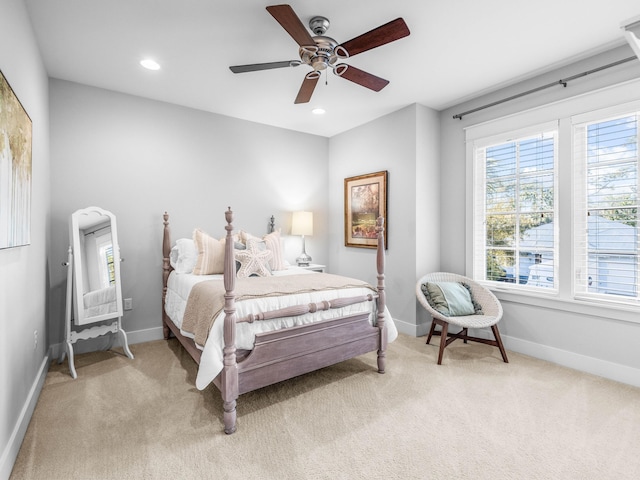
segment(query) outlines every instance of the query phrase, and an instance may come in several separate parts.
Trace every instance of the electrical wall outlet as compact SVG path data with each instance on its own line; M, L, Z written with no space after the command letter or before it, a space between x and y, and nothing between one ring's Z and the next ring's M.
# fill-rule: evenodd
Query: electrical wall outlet
M37 348L38 344L38 332L36 329L34 332L34 351Z
M132 310L133 308L133 303L132 298L125 298L124 301L124 310Z

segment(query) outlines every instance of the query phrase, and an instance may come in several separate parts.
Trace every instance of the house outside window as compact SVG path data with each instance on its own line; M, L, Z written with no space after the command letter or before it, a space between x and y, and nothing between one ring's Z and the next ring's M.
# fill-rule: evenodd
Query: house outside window
M586 121L575 122L573 127L576 189L576 238L574 251L576 270L575 293L577 297L607 300L636 301L640 299L639 284L640 232L638 223L639 189L638 129L640 112L628 112L609 117L603 116L608 112L596 112Z

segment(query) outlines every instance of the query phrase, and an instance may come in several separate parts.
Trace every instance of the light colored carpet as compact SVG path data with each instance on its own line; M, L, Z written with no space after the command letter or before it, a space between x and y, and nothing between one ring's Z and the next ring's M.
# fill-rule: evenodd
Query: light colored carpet
M219 393L213 386L201 393L194 386L196 366L175 340L133 345L134 361L117 352L98 352L75 357L79 379L71 380L66 363L52 365L10 479L406 479L640 479L640 389L570 370L508 351L510 364L502 363L497 348L458 341L446 349L443 365L436 365L438 338L427 347L423 339L402 336L389 346L387 374L376 373L374 353L239 397L237 434L226 436L222 430L222 407Z

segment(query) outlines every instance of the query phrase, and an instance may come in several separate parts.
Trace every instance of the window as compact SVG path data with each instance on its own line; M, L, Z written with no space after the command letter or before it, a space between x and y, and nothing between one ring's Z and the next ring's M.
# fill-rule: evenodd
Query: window
M466 127L467 183L474 191L467 201L467 274L477 280L500 289L505 299L527 302L529 297L537 297L536 303L577 312L585 312L593 307L605 316L614 309L621 318L632 318L636 323L640 299L640 125L640 80L633 80Z
M575 207L576 229L574 242L575 282L575 297L580 298L638 302L640 298L639 285L640 246L638 221L639 189L638 127L640 112L628 112L604 118L602 111L590 115L596 119L573 123L574 149Z
M476 140L473 145L474 171L474 277L479 280L512 284L531 288L556 289L557 239L556 183L557 129L553 126L541 129Z
M115 284L115 270L111 232L109 231L108 233L101 235L96 238L96 248L98 271L100 288L105 288Z

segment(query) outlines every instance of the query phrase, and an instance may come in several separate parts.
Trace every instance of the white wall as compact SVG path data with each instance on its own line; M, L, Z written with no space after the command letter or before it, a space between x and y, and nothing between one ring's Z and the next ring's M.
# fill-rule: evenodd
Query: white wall
M420 329L416 318L415 283L419 274L439 269L439 237L436 233L439 212L438 199L439 126L437 112L419 105L412 105L336 136L330 138L329 225L330 263L328 268L331 272L363 279L375 284L376 280L375 250L344 246L344 178L385 170L388 170L388 240L386 260L386 286L388 307L400 331L415 335Z
M47 79L24 3L20 0L3 0L0 4L0 68L32 120L33 130L32 160L31 237L31 245L0 250L0 320L3 332L0 337L0 479L8 478L39 394L47 367L47 336L46 321L48 225L49 219L49 129ZM38 332L38 345L34 349L34 334Z
M307 250L317 262L328 258L327 239L328 139L318 137L55 79L50 79L51 110L52 256L51 281L51 344L59 344L63 339L64 293L67 272L60 264L67 256L69 215L78 208L96 205L113 212L117 216L120 250L124 261L121 270L124 298L132 298L134 309L124 313L123 325L133 343L161 336L162 213L169 211L173 238L190 237L194 227L200 227L218 238L224 235L224 212L229 205L235 213L234 226L257 235L266 234L270 215L274 215L283 234L289 234L291 211L304 208L314 212L314 235L307 238ZM289 261L293 262L301 248L300 237L288 237Z
M439 114L434 110L418 105L416 111L417 125L417 147L415 179L415 209L416 227L415 264L414 268L415 282L426 273L440 271L440 246L441 203L442 199L440 181L441 157ZM415 318L415 335L422 335L427 334L431 319L423 307L413 299L416 311Z
M640 356L637 351L640 340L639 312L627 312L611 309L573 306L567 303L498 292L504 307L505 315L500 327L507 348L624 382L640 385ZM640 77L640 62L635 61L570 82L566 88L558 86L465 116L462 120L451 118L455 114L595 68L632 55L629 47L621 47L569 66L540 76L441 112L442 153L441 170L442 199L441 220L441 265L443 270L464 274L471 250L464 245L470 234L468 227L471 188L466 171L465 142L464 128L576 96L579 103L584 101L579 95ZM568 195L567 190L560 185L561 195ZM585 103L584 110L590 110Z

